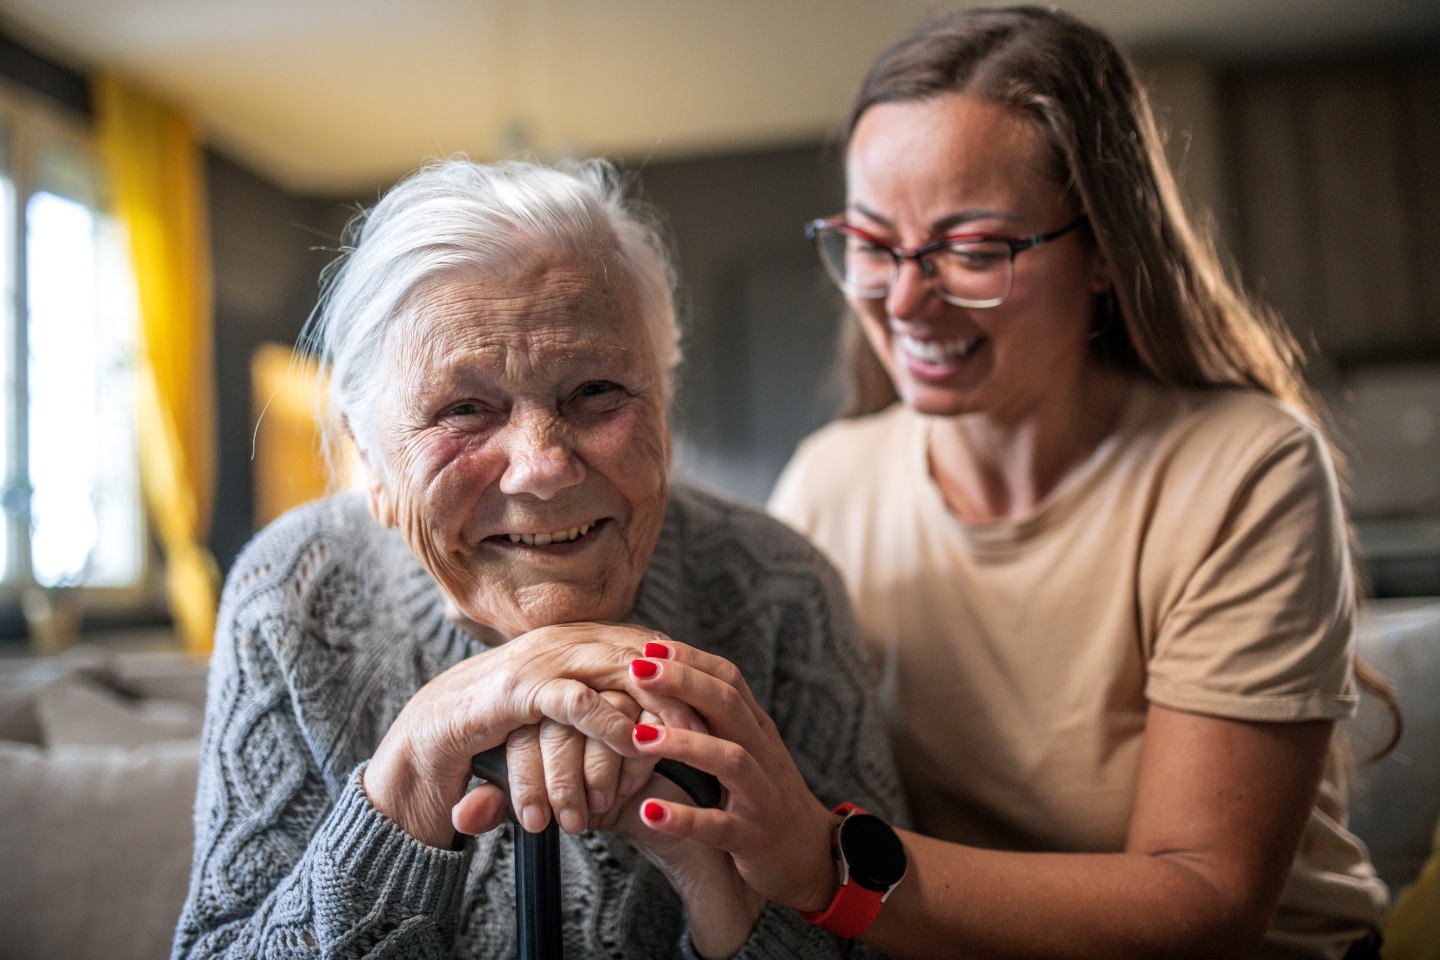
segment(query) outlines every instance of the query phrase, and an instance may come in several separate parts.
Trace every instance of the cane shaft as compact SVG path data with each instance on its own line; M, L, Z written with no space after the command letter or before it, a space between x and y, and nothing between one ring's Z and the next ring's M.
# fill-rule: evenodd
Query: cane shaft
M563 960L559 831L556 821L553 816L546 828L537 834L528 832L515 823L516 915L519 951L517 960Z
M518 942L518 960L563 960L559 826L553 814L545 829L538 833L529 833L519 824L512 805L511 814L515 836L516 911ZM680 786L701 807L715 807L721 798L720 784L715 777L673 760L663 759L657 763L656 770ZM508 789L508 771L503 744L472 758L472 772L477 776Z

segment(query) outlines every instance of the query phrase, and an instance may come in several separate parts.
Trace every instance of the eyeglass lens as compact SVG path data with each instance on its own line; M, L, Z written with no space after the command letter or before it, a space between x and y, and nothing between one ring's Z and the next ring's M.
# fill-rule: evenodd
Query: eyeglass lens
M1012 249L1005 243L997 241L959 241L926 255L921 261L921 267L939 292L947 301L968 306L993 306L1005 300L1011 286L1013 267ZM898 277L899 261L889 249L842 230L823 228L817 231L818 246L826 270L845 291L861 298L877 299L888 294Z

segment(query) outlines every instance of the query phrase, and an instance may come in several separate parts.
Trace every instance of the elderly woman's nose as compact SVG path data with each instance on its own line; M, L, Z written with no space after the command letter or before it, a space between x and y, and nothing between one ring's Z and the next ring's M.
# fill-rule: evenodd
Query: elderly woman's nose
M580 483L585 475L583 464L574 455L569 443L552 421L540 422L536 419L514 425L508 433L508 462L498 485L505 495L528 494L547 501L567 487Z

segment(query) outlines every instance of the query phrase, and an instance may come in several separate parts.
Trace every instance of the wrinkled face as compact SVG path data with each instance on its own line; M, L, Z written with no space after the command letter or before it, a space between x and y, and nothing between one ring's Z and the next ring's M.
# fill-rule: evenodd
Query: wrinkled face
M954 306L938 297L914 261L905 261L892 291L884 299L850 301L902 400L923 412L942 415L982 412L1007 420L1023 417L1064 394L1094 361L1087 346L1095 296L1109 286L1109 274L1087 231L1077 229L1053 241L1017 254L1012 291L1001 306L977 309ZM867 109L856 125L847 154L847 221L888 242L911 249L952 234L990 234L1019 239L1055 231L1070 222L1080 210L1050 173L1045 144L1031 124L1010 109L959 94L934 99L880 104Z
M646 340L633 285L621 271L587 263L539 262L498 277L467 272L448 275L420 293L408 319L395 324L386 343L387 386L377 407L371 505L379 521L399 529L410 549L439 583L453 612L511 637L543 625L593 619L618 620L627 615L656 542L665 510L670 440L664 414L663 375Z

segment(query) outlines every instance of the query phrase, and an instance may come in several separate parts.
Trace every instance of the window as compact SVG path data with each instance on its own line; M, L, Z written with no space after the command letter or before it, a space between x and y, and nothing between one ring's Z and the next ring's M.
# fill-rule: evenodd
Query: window
M106 214L98 161L83 130L66 125L65 118L20 96L0 94L0 275L5 293L0 358L5 387L0 393L0 469L5 535L0 541L0 581L10 597L38 588L85 588L98 594L132 591L146 579L147 544L138 473L134 416L137 311L120 229Z

